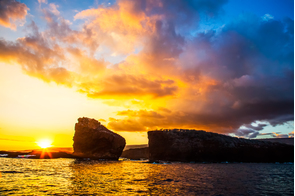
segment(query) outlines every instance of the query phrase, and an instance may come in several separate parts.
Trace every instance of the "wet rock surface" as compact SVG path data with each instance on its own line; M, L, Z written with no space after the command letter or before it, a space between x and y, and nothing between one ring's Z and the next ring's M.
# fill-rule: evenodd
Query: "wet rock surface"
M294 162L294 146L275 142L269 142L237 138L209 132L192 130L163 130L159 131L148 131L149 147L149 157L150 161L156 161L160 160L171 161L179 161L188 162L192 161L199 162L227 162L225 161L234 162Z
M74 151L73 155L83 158L99 159L118 160L124 148L126 143L125 139L121 136L109 130L104 126L100 124L97 120L84 117L78 119L78 123L75 124L75 134L73 139L74 141L73 147Z

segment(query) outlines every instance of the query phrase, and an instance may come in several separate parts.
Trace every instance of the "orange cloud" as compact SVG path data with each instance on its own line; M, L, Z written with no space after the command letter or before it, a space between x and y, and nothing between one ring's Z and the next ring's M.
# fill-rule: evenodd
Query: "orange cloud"
M126 120L123 121L112 118L109 119L108 127L113 130L118 131L136 132L148 131L147 130L145 126L144 126L140 123L135 120L130 119Z
M94 98L117 98L121 99L124 98L130 99L139 97L143 97L147 96L151 98L155 98L174 95L178 89L173 80L166 80L160 79L156 80L148 79L144 75L140 75L136 76L127 74L121 74L119 75L113 75L105 77L101 82L100 85L102 87L99 91L88 92L88 96Z
M72 57L71 60L73 61L73 65L72 66L75 64L77 64L76 68L77 67L78 67L77 72L84 76L88 77L90 75L91 77L96 76L100 76L100 73L103 72L108 64L103 60L98 60L89 56L83 51L77 48L68 47L67 50L71 56Z
M148 31L151 24L149 24L149 19L144 12L138 11L134 9L136 2L128 1L120 1L117 6L112 7L108 8L104 8L90 9L82 11L75 15L74 18L75 20L80 19L89 18L90 22L87 26L92 26L98 25L102 31L109 32L115 32L119 34L130 34L130 33L138 35Z
M125 111L120 111L116 114L119 115L131 117L139 117L156 118L164 118L164 116L154 111L148 111L144 110L136 111L129 110Z
M27 54L23 56L11 52L11 58L22 65L27 74L41 79L48 82L53 81L59 84L75 87L79 92L84 93L89 97L94 98L114 100L118 103L107 102L111 105L116 104L122 105L123 101L132 100L130 104L139 108L145 108L150 110L131 111L131 110L118 112L117 116L126 117L122 119L110 119L109 125L115 130L135 131L143 131L159 127L181 127L186 128L192 127L199 127L202 123L196 123L189 113L193 110L198 109L204 103L192 104L193 100L204 100L206 89L215 84L213 80L202 76L193 86L191 81L185 79L186 70L178 66L178 55L182 52L181 47L184 43L183 38L175 33L173 26L148 17L141 11L134 10L136 2L122 1L116 7L92 9L80 12L76 15L76 19L86 17L90 19L80 31L71 30L68 24L61 18L57 19L53 14L45 9L43 11L47 19L49 29L40 33L34 23L30 24L34 34L19 39L14 48ZM102 37L111 32L121 36L133 36L134 40L125 39L130 42L144 38L147 42L142 51L137 54L129 55L124 62L108 67L109 63L103 60L99 60L94 57L94 52L97 45L104 44L108 37ZM107 33L96 41L101 29ZM112 21L109 27L104 23L103 19ZM125 42L117 42L122 48L126 49ZM4 44L3 48L9 49L13 46ZM174 106L168 109L163 107L170 105ZM200 93L196 99L195 92ZM28 62L27 56L33 62ZM133 43L131 48L136 47ZM147 23L150 28L146 28ZM187 124L183 127L182 123ZM117 51L115 46L114 51Z
M144 37L153 33L155 29L155 22L158 17L159 16L149 17L142 11L136 10L137 2L135 1L119 1L117 6L105 8L100 7L96 9L91 9L85 10L80 12L75 15L75 20L80 19L89 19L86 23L86 28L96 32L95 38L100 41L100 43L107 46L111 48L114 54L127 54L135 51L136 47L141 47L144 42Z
M228 133L232 132L237 129L240 125L239 123L233 124L227 122L232 120L225 116L221 116L218 114L213 114L206 112L195 111L195 113L190 112L176 111L167 113L168 109L163 108L157 111L153 110L148 111L146 110L137 110L139 111L129 110L121 111L116 114L119 116L125 116L125 118L118 119L110 118L108 126L109 126L116 131L144 131L157 129L162 128L178 128L199 129L216 132L223 133ZM136 129L131 129L132 124L136 125ZM123 128L126 126L129 130Z
M48 82L54 81L58 84L62 84L68 86L72 86L72 73L66 69L57 65L64 60L63 49L57 45L53 45L52 48L47 45L46 42L40 34L39 36L35 36L22 38L18 39L16 43L8 42L0 39L0 52L1 50L0 59L1 62L12 63L16 63L20 65L25 72L29 75L40 78L45 81Z
M11 29L16 30L17 25L23 23L27 14L27 11L30 9L23 3L21 3L17 1L11 0L3 0L5 1L0 1L0 25L4 26Z

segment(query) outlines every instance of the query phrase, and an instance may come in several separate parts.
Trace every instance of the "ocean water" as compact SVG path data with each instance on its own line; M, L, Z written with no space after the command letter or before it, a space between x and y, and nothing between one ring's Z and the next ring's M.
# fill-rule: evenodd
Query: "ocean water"
M252 195L294 195L294 164L235 163L213 164L186 163L154 164L141 161L79 161L72 159L22 159L0 158L0 195Z

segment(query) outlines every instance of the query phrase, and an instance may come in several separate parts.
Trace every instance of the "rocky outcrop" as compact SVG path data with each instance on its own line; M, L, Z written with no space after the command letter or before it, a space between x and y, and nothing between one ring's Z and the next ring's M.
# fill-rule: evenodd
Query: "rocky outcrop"
M294 146L280 143L269 142L250 140L232 137L210 132L191 130L163 130L159 131L148 131L149 147L149 157L150 161L156 161L160 160L169 161L180 161L189 162L193 161L198 162L223 162L227 161L232 162L294 162Z
M125 139L121 136L109 130L104 126L100 124L97 120L84 117L78 119L78 123L75 124L75 134L73 139L74 141L73 147L74 151L73 155L83 158L99 159L118 160L126 144Z
M145 148L136 148L132 149L124 150L121 156L123 158L134 159L132 160L148 159L149 157L149 148L147 147L143 147Z

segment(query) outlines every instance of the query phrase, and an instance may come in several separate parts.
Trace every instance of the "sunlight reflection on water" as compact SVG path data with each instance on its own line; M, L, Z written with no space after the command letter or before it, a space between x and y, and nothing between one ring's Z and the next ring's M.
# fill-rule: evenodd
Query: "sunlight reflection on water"
M161 164L151 164L138 161L77 161L73 159L22 159L0 158L0 169L1 173L0 184L0 195L16 194L23 195L113 195L294 195L294 171L293 164L289 165L283 164L256 164L252 163L234 164L201 164L183 163Z

